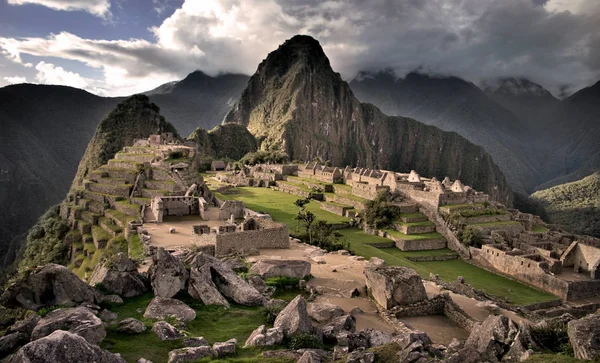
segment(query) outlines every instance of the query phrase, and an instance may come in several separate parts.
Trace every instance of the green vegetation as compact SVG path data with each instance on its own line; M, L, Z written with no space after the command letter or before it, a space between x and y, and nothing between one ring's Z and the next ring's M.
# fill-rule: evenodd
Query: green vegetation
M543 226L538 225L534 225L532 228L532 232L540 233L544 233L549 231L549 229Z
M600 172L595 173L578 181L556 186L548 189L535 192L531 197L535 201L541 203L545 208L549 216L550 221L560 225L571 232L590 235L600 237Z
M387 192L382 192L372 201L368 201L365 206L364 214L365 222L370 228L388 228L400 215L400 211L398 207L389 204L387 198Z
M39 218L36 224L30 229L26 240L27 242L26 247L19 265L19 270L23 271L33 267L43 265L49 263L55 263L66 264L67 260L69 246L62 242L68 232L68 225L59 217L60 205L55 205Z
M420 240L437 239L442 238L444 237L440 234L436 232L418 234L414 234L408 235L398 231L391 229L384 229L385 232L394 237L397 237L406 240Z
M480 248L482 245L482 237L481 233L478 229L471 226L469 226L463 230L459 231L457 236L461 243L466 246Z
M144 258L144 248L143 244L140 239L139 235L135 234L135 235L131 236L129 242L129 257L136 260L143 260Z
M271 163L276 164L287 163L290 157L284 152L276 150L260 150L255 152L250 152L245 155L240 159L240 163L247 165L253 165L265 163Z
M270 325L262 310L258 308L251 308L232 304L230 309L214 306L206 306L186 295L176 296L198 312L196 319L188 323L185 331L188 336L197 337L203 336L211 343L225 341L235 337L241 345L255 328L263 324ZM118 314L119 320L131 317L144 322L149 329L142 333L134 336L117 332L116 325L109 326L107 330L107 336L101 344L102 348L121 354L129 362L133 362L142 357L157 362L166 362L169 351L175 349L183 347L182 340L161 342L150 329L154 321L143 317L144 310L154 296L151 292L144 295L124 300L125 304L118 306L107 306L114 312ZM255 349L238 349L237 359L259 359L260 352Z

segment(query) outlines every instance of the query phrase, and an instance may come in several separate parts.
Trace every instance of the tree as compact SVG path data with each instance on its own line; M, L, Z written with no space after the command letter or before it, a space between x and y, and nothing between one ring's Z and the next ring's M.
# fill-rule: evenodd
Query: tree
M398 217L399 213L398 208L388 203L387 196L387 192L380 192L376 199L366 203L364 214L366 225L371 228L379 228L388 226Z
M309 236L309 243L312 244L312 230L311 226L315 220L315 215L311 212L306 210L306 206L310 201L310 197L303 199L298 199L293 203L300 208L297 215L294 218L304 224L306 232Z

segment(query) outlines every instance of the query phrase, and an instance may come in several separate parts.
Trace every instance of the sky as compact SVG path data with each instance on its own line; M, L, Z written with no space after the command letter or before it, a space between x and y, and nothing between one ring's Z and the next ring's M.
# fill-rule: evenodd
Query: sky
M333 67L345 80L351 80L358 72L391 69L400 77L415 69L432 74L458 76L477 84L490 82L499 77L524 77L542 85L558 96L567 95L600 80L600 0L245 0L0 0L0 87L16 83L60 84L81 88L101 96L124 96L152 89L164 83L181 79L192 71L200 70L210 75L222 73L241 73L251 75L266 55L295 34L308 34L319 40Z

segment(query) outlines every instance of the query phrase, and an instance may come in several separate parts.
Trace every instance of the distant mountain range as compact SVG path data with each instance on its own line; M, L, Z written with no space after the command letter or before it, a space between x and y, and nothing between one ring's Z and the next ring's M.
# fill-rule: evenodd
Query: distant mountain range
M484 190L505 174L511 188L523 194L580 179L600 169L600 82L561 101L541 86L523 78L510 78L495 80L479 87L456 77L429 76L415 72L399 79L390 71L362 72L348 85L330 69L327 58L312 59L309 65L289 61L284 54L274 59L273 68L281 75L259 74L253 77L227 74L212 77L197 71L180 81L166 84L145 93L183 137L200 127L207 129L219 125L234 104L229 121L245 124L268 143L281 143L294 157L303 158L319 155L341 164L356 164L405 169L414 167L423 174L437 175L448 170L460 171L460 178L474 180ZM67 192L87 145L100 122L123 98L103 98L71 87L23 84L0 88L0 204L4 207L0 211L0 267L12 259L29 226L51 205L61 200ZM447 131L453 131L485 149L503 173L496 171L487 156L459 138L422 125L406 116ZM470 164L460 160L438 160L433 150L441 144L457 155L470 155L474 162ZM420 143L425 149L406 149L407 145L423 141L423 133L440 138L434 143ZM269 117L300 118L304 120L284 127L285 122L270 123ZM263 85L255 79L271 82L276 79L287 83ZM194 137L207 139L205 134L196 132ZM486 181L475 173L486 174L490 179ZM360 102L368 102L380 108L382 113L376 108ZM385 114L401 116L389 118Z

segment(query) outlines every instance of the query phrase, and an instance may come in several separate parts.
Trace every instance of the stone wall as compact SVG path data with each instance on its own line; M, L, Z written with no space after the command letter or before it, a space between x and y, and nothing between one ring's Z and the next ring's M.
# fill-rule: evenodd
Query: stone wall
M215 254L217 257L235 253L239 253L243 254L253 249L264 249L268 248L275 249L286 249L290 247L289 236L289 232L287 226L283 225L277 227L260 230L250 230L224 234L217 234L215 241Z
M355 208L359 210L364 210L365 208L365 203L360 201L359 201L349 198L336 194L333 197L333 201L337 203L352 206Z
M438 239L416 240L405 240L391 236L388 236L388 238L394 239L396 247L403 251L433 250L441 249L446 248L447 244L443 238Z
M445 255L429 256L409 256L405 257L410 261L417 262L423 262L442 261L447 261L455 259L458 259L459 256L456 254L443 254Z
M502 233L508 236L513 237L517 236L525 230L525 228L522 224L518 222L514 224L498 225L472 225L484 235L490 235L494 231L502 231Z
M470 254L469 249L460 242L457 238L444 220L440 216L437 211L433 211L428 208L419 208L419 211L423 214L427 216L429 220L433 222L436 226L436 231L444 236L447 242L447 247L453 250L458 253L462 258L466 259L470 259Z
M576 246L569 251L563 259L563 266L566 267L574 266L582 271L590 272L590 277L600 279L600 273L598 273L600 258L600 249L595 247L586 245L582 243L576 242Z
M352 194L360 197L366 199L373 200L377 197L380 192L387 191L389 190L387 186L383 186L374 184L369 184L362 182L352 182Z
M428 209L437 213L437 209L440 203L440 193L432 191L425 191L419 188L415 185L410 183L397 183L397 190L401 192L404 196L410 199Z
M320 203L320 208L324 210L338 215L343 216L346 214L347 207L340 206L323 202Z
M228 220L232 214L235 220L236 219L244 218L244 212L245 208L244 203L240 201L230 200L225 200L221 206L219 212L219 219L224 220Z
M396 230L408 235L413 234L417 234L430 233L435 232L436 228L435 229L435 225L407 225L399 223L394 223L394 227Z

